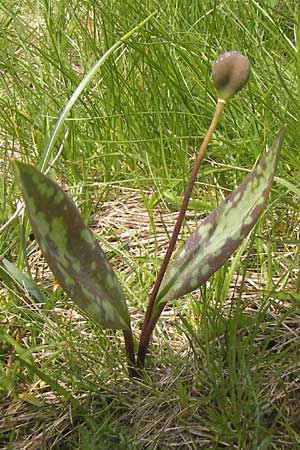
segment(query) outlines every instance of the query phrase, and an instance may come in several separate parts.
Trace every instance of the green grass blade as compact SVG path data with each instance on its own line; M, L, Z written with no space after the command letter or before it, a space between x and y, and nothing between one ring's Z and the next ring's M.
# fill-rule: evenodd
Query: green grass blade
M5 258L0 260L0 274L3 279L7 278L13 283L21 286L37 301L44 304L46 303L46 299L36 283L30 278L23 273L13 264Z
M284 179L279 177L275 177L275 181L277 182L286 188L291 192L300 197L300 188L296 186L292 183L287 180Z
M37 376L42 380L46 382L52 389L71 403L73 407L78 409L82 409L80 402L66 389L55 380L48 375L43 371L37 367L37 365L33 362L32 357L29 350L24 348L11 336L3 330L0 330L0 336L3 341L5 341L13 347L17 353L17 357L21 362L29 371Z
M129 316L125 300L116 277L97 241L90 230L85 224L75 204L56 183L32 166L19 162L14 162L14 168L26 206L33 231L46 260L60 285L71 298L91 317L106 328L121 329L129 330Z
M214 210L209 215L193 233L167 271L157 298L157 303L164 303L194 290L204 283L216 270L222 266L247 235L256 223L264 208L272 185L277 164L286 129L283 127L271 149L262 157L257 165L238 188L227 197L221 205Z
M136 26L122 37L113 45L108 49L105 53L95 64L88 72L85 76L81 81L64 107L55 125L48 142L44 153L40 167L41 171L44 172L48 163L50 155L52 151L57 138L70 111L73 106L83 91L85 89L99 69L105 62L111 54L115 52L121 46L138 30L146 24L156 13L155 11L142 21Z

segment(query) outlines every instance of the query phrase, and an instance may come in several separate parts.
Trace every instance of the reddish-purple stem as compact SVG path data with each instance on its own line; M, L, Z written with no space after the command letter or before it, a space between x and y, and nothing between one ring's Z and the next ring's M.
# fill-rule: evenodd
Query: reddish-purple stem
M139 378L140 378L140 376L137 371L136 368L136 364L134 347L134 343L133 339L132 330L130 329L129 331L125 330L123 330L123 334L125 343L125 348L127 357L128 369L128 373L130 377Z
M226 102L218 100L212 121L199 150L196 158L188 184L184 196L171 239L152 291L150 295L148 306L146 313L141 335L138 353L138 358L137 362L139 367L143 368L151 335L157 321L165 305L160 305L157 309L154 314L152 314L155 301L157 295L163 278L172 254L174 250L177 240L186 212L188 204L197 174L206 149L216 128L219 119Z

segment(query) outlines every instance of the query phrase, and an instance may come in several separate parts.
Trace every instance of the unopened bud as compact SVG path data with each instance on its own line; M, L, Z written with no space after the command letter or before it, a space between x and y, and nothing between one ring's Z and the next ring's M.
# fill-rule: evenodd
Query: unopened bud
M237 51L229 51L231 52L226 52L219 57L214 64L212 72L212 78L219 97L221 100L226 100L242 89L249 79L251 67L248 58L247 58Z

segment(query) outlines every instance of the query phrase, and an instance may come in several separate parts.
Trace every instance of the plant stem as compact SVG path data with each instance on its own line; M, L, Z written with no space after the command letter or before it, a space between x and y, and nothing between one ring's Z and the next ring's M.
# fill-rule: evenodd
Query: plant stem
M207 147L216 128L217 124L226 104L224 100L219 99L216 106L213 118L201 145L198 152L187 187L184 196L171 239L160 269L157 278L150 296L141 335L138 353L138 367L144 367L147 350L152 332L159 317L165 305L160 305L153 316L153 308L160 286L176 244L177 240L186 212L188 204L200 165Z
M125 342L125 347L128 363L128 373L130 377L139 378L141 378L140 377L136 369L135 370L136 364L134 348L134 343L133 339L132 330L131 329L129 330L123 330L123 334Z

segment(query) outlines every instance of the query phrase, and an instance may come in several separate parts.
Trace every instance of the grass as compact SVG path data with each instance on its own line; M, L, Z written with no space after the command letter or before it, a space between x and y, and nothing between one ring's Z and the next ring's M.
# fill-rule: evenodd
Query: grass
M0 134L1 144L0 223L4 224L14 213L19 194L8 163L12 156L41 166L56 120L86 73L113 44L156 10L154 17L106 60L71 110L52 149L52 157L59 156L49 174L68 190L110 257L124 287L133 322L134 334L138 338L149 292L170 234L196 150L209 124L214 108L215 94L210 77L212 63L223 50L237 49L250 58L253 70L249 85L229 103L202 166L180 241L187 237L197 224L242 179L283 123L288 123L288 132L267 210L241 250L201 290L173 303L165 310L154 335L143 384L127 379L120 333L104 331L78 313L59 289L53 292L53 280L25 223L20 218L12 221L0 234L0 256L14 262L23 273L29 270L39 286L44 301L36 299L20 281L2 276L0 283L0 444L2 449L209 449L298 449L300 441L299 339L300 333L299 294L299 174L300 28L298 2L274 0L238 2L205 0L201 2L73 1L67 0L14 2L5 0L0 4Z

